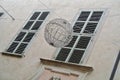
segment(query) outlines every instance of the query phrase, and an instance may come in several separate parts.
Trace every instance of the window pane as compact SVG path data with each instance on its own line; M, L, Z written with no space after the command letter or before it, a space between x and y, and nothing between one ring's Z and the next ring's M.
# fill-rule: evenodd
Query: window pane
M17 53L21 54L24 50L26 48L27 44L23 43L21 43L15 52L16 53Z
M30 28L34 21L28 21L28 22L24 27L23 29L28 29L26 30L30 29Z
M30 19L30 20L34 20L37 19L38 15L39 17L40 12L35 12Z
M96 28L98 23L88 23L86 27L85 28L84 33L94 33L94 32Z
M74 44L78 36L73 36L72 40L70 42L66 47L73 47Z
M70 52L70 49L64 48L62 48L56 58L56 60L65 61L67 57Z
M81 12L80 17L79 15L78 21L86 21L90 13L90 11L85 11Z
M50 12L43 12L39 18L39 20L44 20L49 13Z
M81 37L80 38L76 46L76 48L83 48L83 49L87 48L87 46L91 38L92 37L83 36Z
M84 25L84 22L76 22L73 28L74 30L74 32L79 33L80 33L80 32L82 29Z
M4 13L0 13L0 18L3 14Z
M18 36L16 37L15 41L21 41L25 35L27 33L25 32L20 32Z
M68 62L77 63L79 63L84 53L84 51L82 50L74 50Z
M14 42L13 42L7 50L7 52L11 52L12 53L15 49L17 47L18 43Z
M103 13L103 11L97 11L93 12L92 17L91 15L90 21L99 21Z
M30 41L34 35L36 33L28 33L26 37L24 38L23 42L30 42Z
M37 21L32 28L32 30L39 30L37 29L41 26L42 22L43 21Z

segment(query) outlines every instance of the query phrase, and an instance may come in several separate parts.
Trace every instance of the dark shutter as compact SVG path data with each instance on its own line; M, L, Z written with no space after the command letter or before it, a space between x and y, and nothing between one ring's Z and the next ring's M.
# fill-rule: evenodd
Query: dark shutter
M84 25L84 22L76 22L73 28L74 32L79 33L80 33Z
M97 23L88 23L86 27L85 28L84 33L94 33L95 30L97 26Z
M90 21L99 21L103 13L103 11L94 11L90 19Z
M91 38L92 37L82 36L81 36L76 46L76 48L80 48L84 49L88 47L87 46Z
M24 38L23 42L30 42L30 41L34 35L36 33L29 32L25 38Z
M19 43L13 42L7 50L7 52L11 52L12 53L15 49Z
M73 36L72 40L70 42L66 47L73 47L74 43L75 43L78 36Z
M39 15L41 12L35 12L30 19L31 20L36 20Z
M70 52L70 49L64 48L62 48L59 53L57 57L56 56L56 60L65 61Z
M27 33L25 32L20 32L16 38L15 41L21 41L25 35Z
M28 22L24 27L23 29L27 29L26 30L30 29L30 28L32 25L34 21L28 21Z
M24 50L26 48L27 44L23 43L21 43L15 52L16 53L17 53L21 54Z
M50 12L43 12L39 18L39 20L45 20L45 19L49 13Z
M37 21L32 28L32 30L38 30L38 29L41 25L43 21Z
M77 63L79 63L83 55L84 51L82 50L74 50L68 62Z
M78 16L78 21L86 21L90 13L90 11L85 11L81 12L81 13L79 17Z

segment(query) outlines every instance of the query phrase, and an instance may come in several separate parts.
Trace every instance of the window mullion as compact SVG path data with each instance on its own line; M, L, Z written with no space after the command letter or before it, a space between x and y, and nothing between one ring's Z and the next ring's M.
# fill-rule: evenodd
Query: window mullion
M36 20L31 20L34 21L30 28L28 29L31 30L33 26L36 22ZM29 21L30 21L30 20L29 19ZM27 29L27 31L28 31L28 30Z
M91 43L93 37L92 36L86 48L85 47L85 51L82 57L80 63L79 61L79 65L81 62L82 64L85 57L89 47Z
M85 23L81 31L81 33L82 35L87 25L87 23L88 23L91 16L93 12L94 11L90 11L90 13L86 21L85 22Z
M68 62L75 48L75 47L79 40L80 36L81 35L75 35L78 36L78 37L75 42L72 48L71 49L71 50L65 62Z
M42 13L42 11L37 18L37 19L31 21L35 21L34 22L31 26L29 30L31 30L35 24L38 20L39 16L40 17Z
M19 44L17 46L13 52L14 54L15 52L23 41L26 36L27 36L28 32L29 31L25 31L26 33L24 37L23 37L21 41L18 41ZM14 41L13 40L13 42L14 42Z

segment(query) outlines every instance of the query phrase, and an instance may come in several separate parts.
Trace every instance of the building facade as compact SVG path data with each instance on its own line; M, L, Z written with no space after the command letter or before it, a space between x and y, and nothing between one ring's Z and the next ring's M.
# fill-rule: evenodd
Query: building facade
M120 47L120 36L119 38L120 30L120 25L119 21L120 17L120 0L76 0L72 1L68 0L0 0L0 80L120 80L120 51L119 53ZM53 47L46 42L44 36L44 30L47 23L56 18L60 18L65 19L71 23L73 30L73 37L71 41L67 46L60 48Z

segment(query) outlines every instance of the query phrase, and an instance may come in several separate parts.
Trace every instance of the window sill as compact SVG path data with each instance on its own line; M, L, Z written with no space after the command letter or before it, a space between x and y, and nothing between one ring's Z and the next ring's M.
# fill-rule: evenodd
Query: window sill
M67 63L60 61L47 59L40 58L41 63L44 65L52 66L64 68L72 70L78 71L82 72L80 71L85 72L89 72L93 71L93 67L82 65L78 64L80 65L72 63Z
M2 52L2 55L11 56L16 57L20 57L20 58L24 56L23 54L15 54L7 52Z

